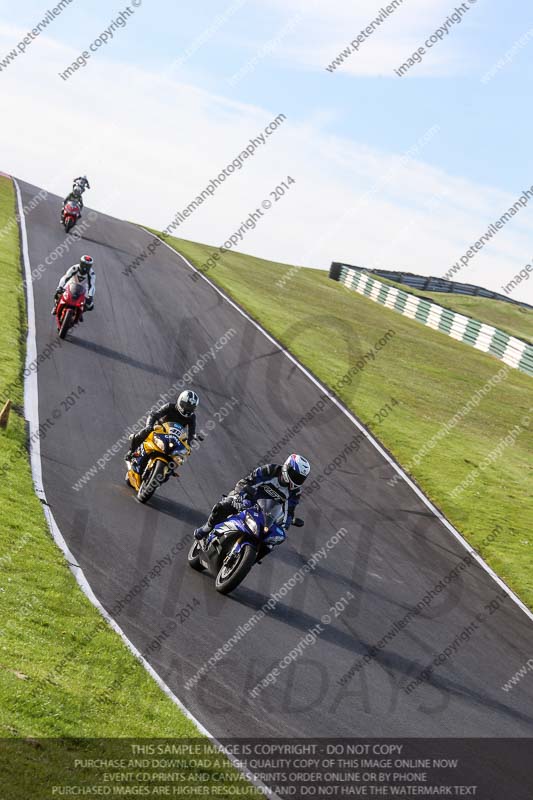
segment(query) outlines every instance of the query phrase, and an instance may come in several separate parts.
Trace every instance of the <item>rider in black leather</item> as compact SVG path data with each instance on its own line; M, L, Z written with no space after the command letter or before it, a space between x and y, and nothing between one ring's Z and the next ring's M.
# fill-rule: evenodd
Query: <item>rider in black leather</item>
M186 429L189 442L192 442L196 436L196 417L195 410L199 403L199 399L196 393L190 390L186 390L180 394L176 403L168 403L156 411L148 415L146 427L137 433L130 436L130 449L125 457L125 461L131 461L134 452L145 440L153 428L156 422L174 422L180 424Z

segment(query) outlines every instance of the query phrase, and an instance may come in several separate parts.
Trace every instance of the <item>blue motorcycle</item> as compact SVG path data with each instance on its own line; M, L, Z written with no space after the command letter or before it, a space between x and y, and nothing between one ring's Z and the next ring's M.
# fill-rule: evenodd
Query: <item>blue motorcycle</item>
M279 501L272 499L259 499L246 510L230 517L216 526L204 542L193 542L188 555L188 564L197 571L207 570L215 579L216 590L223 594L229 593L241 583L253 566L271 551L272 547L282 544L286 538L286 533L282 527L285 517L284 505ZM300 528L304 523L298 518L293 524Z

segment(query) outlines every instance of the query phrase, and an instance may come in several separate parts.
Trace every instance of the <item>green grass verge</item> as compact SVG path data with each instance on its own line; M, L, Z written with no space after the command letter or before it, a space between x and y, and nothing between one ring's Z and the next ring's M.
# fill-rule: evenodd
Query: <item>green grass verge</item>
M507 377L500 383L416 465L412 463L422 448L458 410L504 366L501 362L377 304L329 279L326 273L306 268L294 268L234 252L226 252L207 274L319 377L326 384L334 386L358 359L392 328L396 334L363 370L358 381L337 392L345 404L355 412L414 477L424 490L507 583L533 608L533 574L531 570L531 520L533 516L533 494L527 477L531 475L531 459L528 449L532 429L522 430L512 445L503 448L501 456L481 472L480 477L455 500L450 495L453 489L471 473L533 406L531 377L510 368ZM215 248L168 236L164 239L197 266L202 266ZM393 397L398 403L383 421L375 416ZM495 536L490 535L498 524L502 530Z
M533 343L533 310L502 301L481 297L475 297L437 292L422 291L395 281L370 274L375 279L417 296L427 298L440 305L498 328L509 334Z
M48 531L40 502L34 493L28 459L24 451L25 431L22 416L12 411L7 430L0 430L0 509L0 737L18 737L27 741L42 737L197 737L197 729L161 690L82 593ZM10 224L15 214L15 196L11 181L0 176L0 398L9 385L12 402L20 406L23 398L22 378L25 307L21 285L20 257L17 224ZM76 783L62 753L56 746L47 748L42 739L40 748L28 743L17 755L19 765L24 763L32 787L47 777ZM39 797L21 792L19 772L11 762L9 777L2 775L2 797ZM79 770L76 779L94 779L94 772Z

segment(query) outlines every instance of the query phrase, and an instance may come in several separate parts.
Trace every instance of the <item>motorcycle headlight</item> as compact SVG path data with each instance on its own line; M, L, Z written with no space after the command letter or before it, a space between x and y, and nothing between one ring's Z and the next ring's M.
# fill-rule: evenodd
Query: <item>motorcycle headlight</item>
M266 536L265 543L273 545L278 545L285 541L286 537L285 531L277 524L270 529L270 533ZM268 528L265 528L265 533L268 533Z
M165 441L160 437L156 435L154 435L153 440L155 444L161 451L165 452Z
M258 528L256 520L255 520L251 514L247 513L245 519L245 523L246 525L253 534L257 535L258 533Z

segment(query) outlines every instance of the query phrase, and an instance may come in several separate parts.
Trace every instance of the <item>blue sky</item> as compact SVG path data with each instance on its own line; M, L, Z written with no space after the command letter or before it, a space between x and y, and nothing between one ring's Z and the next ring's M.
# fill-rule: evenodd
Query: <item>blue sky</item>
M170 0L144 0L123 29L65 84L57 76L107 26L126 4L75 0L26 52L0 73L0 86L14 122L0 133L1 168L57 192L66 191L72 172L87 172L95 184L89 202L112 212L118 187L132 186L122 209L129 217L163 227L212 172L220 168L276 114L286 113L287 123L245 170L183 229L184 236L218 244L277 180L295 171L296 189L244 242L241 250L283 261L321 267L338 258L370 266L386 266L442 275L533 180L529 118L533 44L533 15L523 0L507 7L495 0L470 0L464 18L401 79L393 71L446 20L458 4L442 0L407 0L333 73L324 69L387 4L362 0L353 10L345 0L227 0L178 5ZM461 279L499 289L533 258L533 202L461 273ZM0 61L53 4L0 2ZM87 113L92 141L80 160L51 167L58 154L54 138ZM486 84L480 80L529 30L531 37ZM15 119L29 127L38 111L43 137L19 136ZM533 302L533 282L524 281L512 296ZM420 147L416 143L436 125L439 131ZM254 58L247 74L232 83L232 77ZM401 158L415 147L412 164ZM325 240L315 247L310 239Z
M525 2L513 4L512 14L501 2L482 0L461 25L454 28L440 48L453 50L459 62L454 74L435 78L419 77L415 71L408 81L386 72L368 78L356 77L342 69L333 75L321 68L326 62L319 60L315 68L292 67L284 58L263 59L251 79L240 83L230 94L243 102L260 103L273 108L287 108L304 119L319 110L330 117L325 129L393 152L406 150L428 126L435 122L441 125L444 133L424 155L427 161L450 172L514 192L522 186L531 156L531 131L527 121L533 73L532 47L521 51L511 63L486 85L480 84L480 77L527 31L533 27L533 13ZM273 38L292 13L265 7L260 15L257 4L249 3L192 57L183 73L188 77L196 76L202 86L216 92L227 92L226 80L253 55L258 45ZM202 13L187 12L180 39L182 49L203 30L220 10L221 3L202 3ZM324 37L337 49L330 49L331 60L363 27L357 21L370 21L383 5L376 1L375 12L359 14L344 38ZM174 51L173 36L167 36L157 63L163 68ZM445 12L432 15L437 21L445 19L457 4L439 5ZM297 42L306 29L303 24L289 40ZM412 38L414 50L424 38ZM407 2L397 13L409 12ZM370 39L365 47L370 50L374 44ZM413 52L406 45L405 56ZM428 35L436 28L428 25Z

